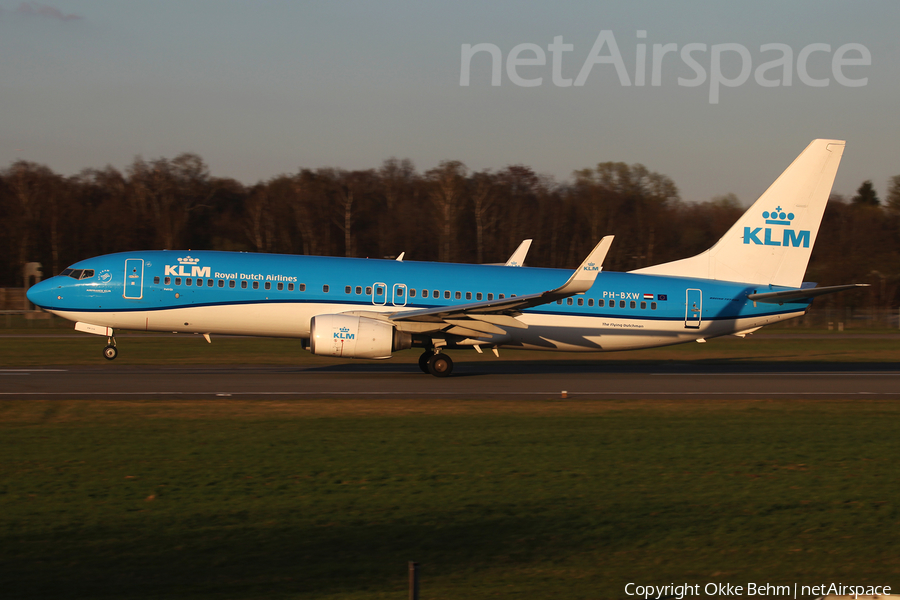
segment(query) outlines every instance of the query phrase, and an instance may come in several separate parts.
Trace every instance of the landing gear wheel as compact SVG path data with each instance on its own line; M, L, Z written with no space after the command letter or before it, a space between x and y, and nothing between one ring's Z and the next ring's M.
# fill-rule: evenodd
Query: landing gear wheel
M429 373L437 377L447 377L452 373L453 367L453 363L449 356L442 354L436 354L428 360L428 365Z
M103 354L106 359L111 360L116 359L118 352L116 346L109 345L104 349Z
M434 352L430 350L426 350L418 359L418 364L421 371L426 374L430 373L428 365L430 359L434 356Z

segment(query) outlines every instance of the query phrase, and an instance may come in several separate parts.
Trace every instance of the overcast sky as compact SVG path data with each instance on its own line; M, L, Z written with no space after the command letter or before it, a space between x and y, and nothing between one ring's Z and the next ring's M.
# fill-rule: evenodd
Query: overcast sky
M101 0L29 2L0 0L0 169L19 159L40 162L65 175L109 164L122 169L137 156L171 158L186 150L203 156L213 174L252 183L305 167L377 168L387 157L410 158L421 172L446 159L460 160L474 171L521 163L565 181L573 171L607 161L638 162L673 179L686 200L705 200L731 191L745 204L755 200L814 137L848 140L834 191L850 196L868 178L883 198L889 177L900 174L900 41L900 2L751 1L609 2L338 2L191 0ZM492 56L489 50L473 54L468 85L461 85L464 44L493 44L501 55L500 86L492 85ZM652 82L654 45L675 44L675 50L662 55L656 85ZM776 64L759 76L774 88L757 82L757 68L790 54L789 72ZM603 31L622 57L618 66L610 43L594 48ZM644 84L640 86L640 53L646 52ZM712 84L721 78L739 85ZM549 48L561 36L562 49Z

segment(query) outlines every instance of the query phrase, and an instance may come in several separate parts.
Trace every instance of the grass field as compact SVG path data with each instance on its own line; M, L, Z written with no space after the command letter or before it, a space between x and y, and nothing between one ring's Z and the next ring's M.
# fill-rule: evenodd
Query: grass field
M405 598L407 560L421 563L422 599L543 598L623 598L626 582L648 584L727 582L813 585L834 582L900 586L900 554L895 549L900 518L897 420L900 404L887 401L766 401L406 400L166 401L18 400L0 401L0 598L226 598L367 599ZM777 330L742 340L731 338L644 351L582 355L501 351L502 360L561 360L588 366L611 360L650 365L670 361L701 363L898 363L900 337L888 334L844 336L831 332L789 337ZM153 336L119 335L119 364L340 364L308 353L294 340L215 337L209 346L200 336ZM63 337L4 337L0 343L0 368L108 363L99 354L106 340L36 323L33 328L0 330L3 335L51 334ZM458 369L470 361L497 362L494 356L455 351ZM391 360L414 363L419 352L406 351Z
M775 584L838 582L900 584L900 556L895 547L900 522L897 419L899 406L889 402L439 401L139 402L6 400L0 404L0 578L3 598L404 598L407 560L421 563L422 598L622 598L625 583L769 582Z

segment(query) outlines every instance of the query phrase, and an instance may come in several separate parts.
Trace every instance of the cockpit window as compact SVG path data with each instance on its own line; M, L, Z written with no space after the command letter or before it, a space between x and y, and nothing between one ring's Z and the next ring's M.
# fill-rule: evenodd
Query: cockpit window
M68 268L63 270L60 274L60 276L66 276L71 277L77 280L86 279L93 277L96 271L92 269L74 269Z

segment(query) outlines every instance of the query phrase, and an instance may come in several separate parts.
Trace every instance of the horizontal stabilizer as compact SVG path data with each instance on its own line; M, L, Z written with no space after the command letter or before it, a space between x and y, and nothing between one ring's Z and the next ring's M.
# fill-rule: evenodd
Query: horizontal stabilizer
M827 287L759 293L747 295L747 298L752 301L757 302L780 304L811 299L818 296L864 287L868 287L871 284L846 284L848 285L831 286Z

